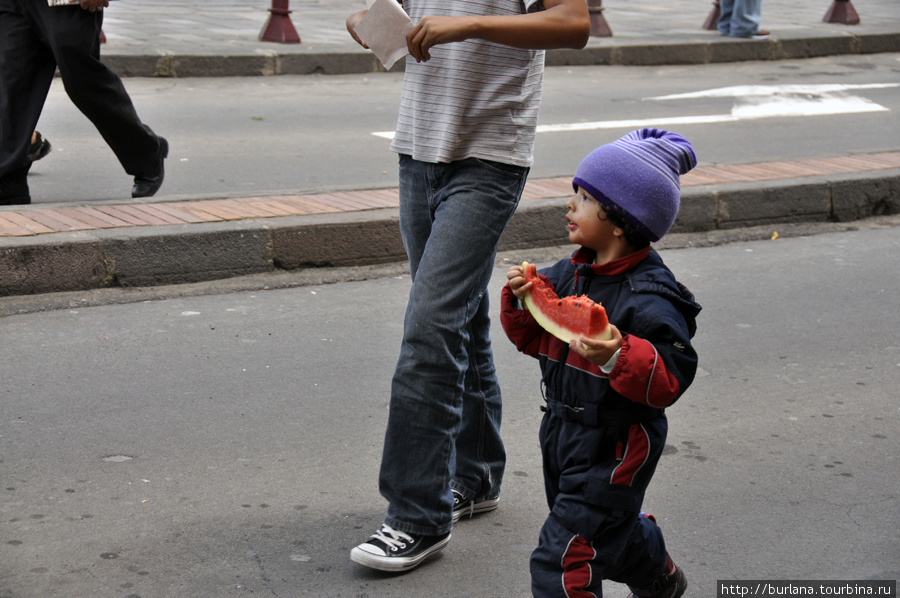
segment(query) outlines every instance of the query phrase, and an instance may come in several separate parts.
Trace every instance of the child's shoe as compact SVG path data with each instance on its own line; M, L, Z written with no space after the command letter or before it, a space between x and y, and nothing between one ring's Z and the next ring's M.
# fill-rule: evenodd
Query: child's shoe
M637 588L629 586L632 591L628 598L680 598L684 593L688 585L686 578L682 571L676 566L669 555L667 553L666 562L662 574L655 580L651 586L643 588ZM651 513L643 512L639 514L656 524L657 520Z
M629 586L632 591L628 598L680 598L684 593L688 585L686 578L682 571L674 564L671 558L667 555L666 564L664 568L664 573L657 578L651 586L643 588L636 588Z

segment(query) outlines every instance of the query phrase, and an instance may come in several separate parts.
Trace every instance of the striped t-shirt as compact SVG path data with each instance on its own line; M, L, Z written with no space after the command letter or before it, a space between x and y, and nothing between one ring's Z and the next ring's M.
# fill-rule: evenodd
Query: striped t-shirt
M521 166L530 166L533 161L533 148L540 101L544 60L544 50L522 50L480 40L468 40L463 42L437 45L429 49L431 60L420 63L408 55L396 134L390 149L423 162L444 163L473 157ZM526 12L524 0L403 0L403 6L415 23L424 16L502 15L519 14Z

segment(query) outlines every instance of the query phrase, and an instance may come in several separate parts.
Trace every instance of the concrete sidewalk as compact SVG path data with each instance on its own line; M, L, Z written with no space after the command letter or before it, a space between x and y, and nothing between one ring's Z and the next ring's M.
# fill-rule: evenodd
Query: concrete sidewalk
M104 29L107 40L102 51L105 61L123 76L204 76L296 74L342 74L383 70L372 54L355 44L344 29L348 13L365 6L364 0L293 0L290 18L302 42L298 44L263 42L258 39L268 19L270 0L206 0L202 2L181 0L120 0L107 8ZM895 0L857 0L853 5L860 17L859 25L828 23L822 21L833 0L770 1L763 6L763 26L773 34L765 41L725 38L703 27L714 6L712 0L605 0L601 14L612 32L612 37L593 37L583 51L548 51L547 65L619 64L624 65L691 64L748 60L768 60L846 54L900 51L900 11Z
M172 201L153 201L0 207L0 297L105 288L178 284L298 268L382 263L405 260L397 228L397 189L376 189L314 195L299 193L290 196ZM303 41L299 44L275 44L256 40L268 16L269 2L238 0L120 0L106 9L104 59L123 75L201 76L294 73L344 73L380 70L370 53L352 43L343 26L347 13L365 4L362 0L294 1L292 19ZM592 39L586 50L550 52L547 64L683 64L900 51L900 13L895 0L859 0L861 23L854 26L822 22L829 2L769 2L764 8L764 26L774 34L765 41L733 40L701 28L713 5L702 0L607 0L603 14L614 36ZM900 152L699 168L685 176L682 209L673 232L708 232L786 223L844 221L900 212ZM502 249L550 246L567 242L563 227L556 227L562 197L571 192L569 178L530 181L521 205L502 242Z

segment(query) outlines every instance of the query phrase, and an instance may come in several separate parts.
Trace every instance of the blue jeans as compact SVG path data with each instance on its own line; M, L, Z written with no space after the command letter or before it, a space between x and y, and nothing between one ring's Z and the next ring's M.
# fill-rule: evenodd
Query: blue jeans
M499 495L506 456L499 432L501 421L501 395L494 365L489 334L490 323L487 287L492 273L499 239L515 210L525 184L528 168L471 159L448 163L425 163L400 155L400 228L409 260L413 282L406 311L403 340L393 380L380 476L380 491L389 502L385 523L395 529L418 535L438 535L451 531L453 502L451 487L474 499Z
M719 33L736 37L751 37L759 31L759 25L761 21L761 6L762 0L720 0L720 16L717 24Z

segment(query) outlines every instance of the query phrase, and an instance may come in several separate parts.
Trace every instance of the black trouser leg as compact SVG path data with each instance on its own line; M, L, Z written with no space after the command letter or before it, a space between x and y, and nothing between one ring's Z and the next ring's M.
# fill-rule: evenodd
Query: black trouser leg
M35 32L32 19L20 9L19 4L13 0L0 0L0 106L0 205L30 203L26 177L31 164L26 156L31 137L40 116L56 67L52 54Z
M133 176L152 175L158 171L160 146L159 138L149 127L142 123L120 78L100 61L100 36L103 11L91 13L76 6L49 7L46 2L33 2L37 22L56 60L66 92L75 105L95 126L115 154L127 173Z

